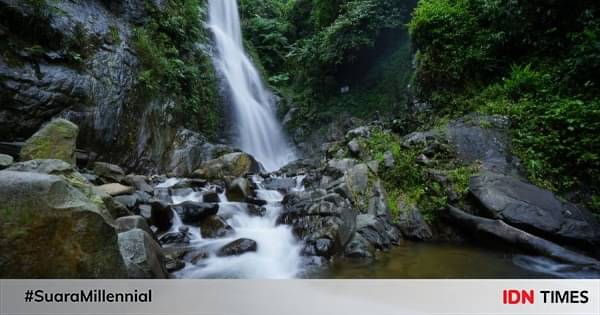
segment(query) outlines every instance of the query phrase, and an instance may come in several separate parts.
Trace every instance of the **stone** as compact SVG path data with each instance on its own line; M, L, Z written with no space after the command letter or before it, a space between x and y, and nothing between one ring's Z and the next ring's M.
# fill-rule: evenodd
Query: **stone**
M408 239L424 241L422 240L429 240L433 238L433 234L431 229L428 223L426 222L418 208L408 206L399 200L398 204L398 208L400 209L398 217L398 226L403 236Z
M371 214L359 214L356 219L356 229L358 233L374 247L381 250L391 248L392 242L388 236L385 225L381 219L376 217Z
M368 126L362 126L353 129L347 132L345 136L347 140L348 140L359 137L368 138L370 135L370 130Z
M139 175L127 175L123 180L124 183L135 188L137 191L141 191L147 193L152 193L153 189L148 183L145 176Z
M216 215L219 210L219 204L215 203L203 203L190 201L186 201L186 202L173 206L174 210L178 213L183 223L188 224L199 224L205 219L211 216Z
M223 246L217 253L217 256L234 256L241 255L248 252L256 252L258 246L256 242L253 240L245 238L240 238Z
M175 260L169 260L165 263L165 267L167 271L167 272L172 273L180 270L184 268L185 268L185 262L181 260L177 259L173 259Z
M386 151L384 154L383 158L384 166L387 168L392 168L395 164L395 160L391 151Z
M174 231L172 232L168 232L160 236L159 239L160 243L165 245L182 244L189 244L190 240L190 238L187 231Z
M347 258L365 259L369 260L374 259L375 255L375 250L373 246L363 237L359 233L355 233L351 241L347 245L344 250L344 256L349 257Z
M106 210L101 209L102 204L97 204L80 191L72 186L61 176L27 172L0 171L0 272L1 278L127 278L127 271L119 250L117 234L112 226L111 219L105 216Z
M220 179L226 177L243 177L247 175L260 173L263 168L251 155L241 152L237 152L233 153L227 154L215 159L202 163L202 167L195 171L194 170L194 175L199 178L206 179Z
M164 231L169 230L172 225L172 220L174 215L173 211L169 205L160 201L156 200L151 202L150 207L151 205L151 223L155 226L160 230Z
M531 233L589 246L589 244L600 244L600 228L596 220L588 211L573 204L560 199L551 192L514 177L490 172L484 172L476 176L471 177L469 185L470 192L479 202L491 218L500 219L509 224Z
M357 139L352 139L347 145L350 154L356 157L360 156L361 150L361 149L360 145Z
M264 189L269 190L276 190L282 192L287 192L296 187L296 179L292 177L293 178L287 177L272 177L274 178L269 177L262 182Z
M215 191L211 191L204 192L202 196L203 196L203 202L212 203L216 203L220 202L220 198L218 193Z
M242 202L244 201L253 194L252 189L248 180L244 178L236 178L229 184L226 191L226 195L229 201L236 202Z
M94 162L94 170L95 174L99 177L106 183L117 183L121 182L125 178L125 174L122 168L116 165L108 163L102 162Z
M132 215L130 216L120 217L115 220L117 233L120 233L135 229L140 229L146 232L150 235L154 235L148 224L146 219L142 216L136 215Z
M112 196L115 196L131 194L135 192L134 188L129 186L125 186L121 184L117 183L112 183L108 184L105 184L97 187L97 188L106 193Z
M225 222L222 218L216 215L212 215L202 221L200 227L201 234L203 238L221 238L226 236L234 231L232 227Z
M141 229L134 228L128 231L120 233L118 236L120 251L127 267L129 278L162 279L168 278L168 273L165 267L164 256L158 243L145 231Z
M131 211L135 211L141 202L141 201L140 197L136 194L131 194L133 195L122 195L116 196L114 197L115 201L121 204Z
M318 256L327 257L331 257L335 252L335 243L331 240L327 238L319 238L321 239L317 239L314 246L315 250L315 254Z
M10 166L14 163L14 160L12 156L4 154L0 154L0 170L4 169Z
M75 147L79 129L77 125L65 119L54 119L44 126L28 139L23 146L20 153L20 158L24 161L38 159L55 159L62 160L72 165L76 165L75 152Z

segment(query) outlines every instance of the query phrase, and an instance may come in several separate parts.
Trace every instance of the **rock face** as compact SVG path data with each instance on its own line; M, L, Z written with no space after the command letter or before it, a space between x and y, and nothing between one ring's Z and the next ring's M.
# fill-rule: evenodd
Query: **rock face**
M398 221L398 225L401 232L404 237L408 239L419 240L428 240L432 238L433 234L430 227L424 219L422 214L417 208L407 207L402 204L399 205L400 211Z
M541 234L547 237L558 238L568 241L584 244L594 243L600 244L600 229L591 214L587 211L567 202L559 200L553 193L530 184L513 177L489 172L470 178L470 190L491 217L495 219L500 219L511 225L518 227L535 234Z
M58 159L69 163L75 166L75 147L79 130L78 126L67 120L63 119L55 119L46 125L27 140L24 145L20 154L21 160L46 159Z
M119 233L118 238L120 250L126 265L129 278L168 278L168 274L165 267L164 258L159 245L148 233L143 230L137 228L125 232Z
M236 178L245 176L249 174L253 174L258 173L262 170L262 166L250 155L242 152L237 152L224 155L216 159L210 160L202 164L202 167L195 171L194 175L200 178L209 179L218 179L226 177Z
M123 278L127 276L126 268L120 253L115 230L110 224L110 218L106 218L97 205L60 176L26 172L0 171L0 203L2 207L0 225L0 277L29 278L41 277L56 278Z

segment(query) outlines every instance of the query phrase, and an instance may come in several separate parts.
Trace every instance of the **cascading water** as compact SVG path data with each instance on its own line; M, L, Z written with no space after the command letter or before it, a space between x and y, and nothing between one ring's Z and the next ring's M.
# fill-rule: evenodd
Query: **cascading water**
M213 32L217 51L214 61L217 69L222 75L234 109L235 120L238 131L238 144L242 150L251 154L269 171L273 171L295 159L294 152L286 140L280 124L276 118L273 107L273 96L264 86L259 73L245 52L243 45L237 1L233 0L209 0L209 21L208 25Z

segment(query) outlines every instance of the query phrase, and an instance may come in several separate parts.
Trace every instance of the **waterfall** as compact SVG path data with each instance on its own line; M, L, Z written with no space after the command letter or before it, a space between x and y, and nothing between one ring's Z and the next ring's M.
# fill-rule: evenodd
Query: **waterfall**
M295 159L295 154L286 139L274 111L274 96L264 86L258 71L244 51L237 0L209 0L209 20L208 25L214 35L216 50L214 61L216 68L222 76L234 110L234 117L237 129L237 145L243 150L253 155L269 171L274 171Z

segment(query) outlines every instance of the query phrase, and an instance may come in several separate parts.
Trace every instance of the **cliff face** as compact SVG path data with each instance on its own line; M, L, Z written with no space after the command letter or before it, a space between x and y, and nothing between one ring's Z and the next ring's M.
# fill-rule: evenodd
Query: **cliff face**
M81 130L77 146L87 152L90 157L120 164L137 171L169 171L182 162L177 159L182 148L207 143L201 135L179 128L183 125L170 111L177 101L164 97L151 97L139 88L138 77L141 70L140 61L133 45L134 28L147 22L150 10L159 11L164 9L165 1L124 0L120 1L101 0L75 1L0 0L0 48L0 142L22 141L30 136L42 125L54 117L63 117L78 124Z

